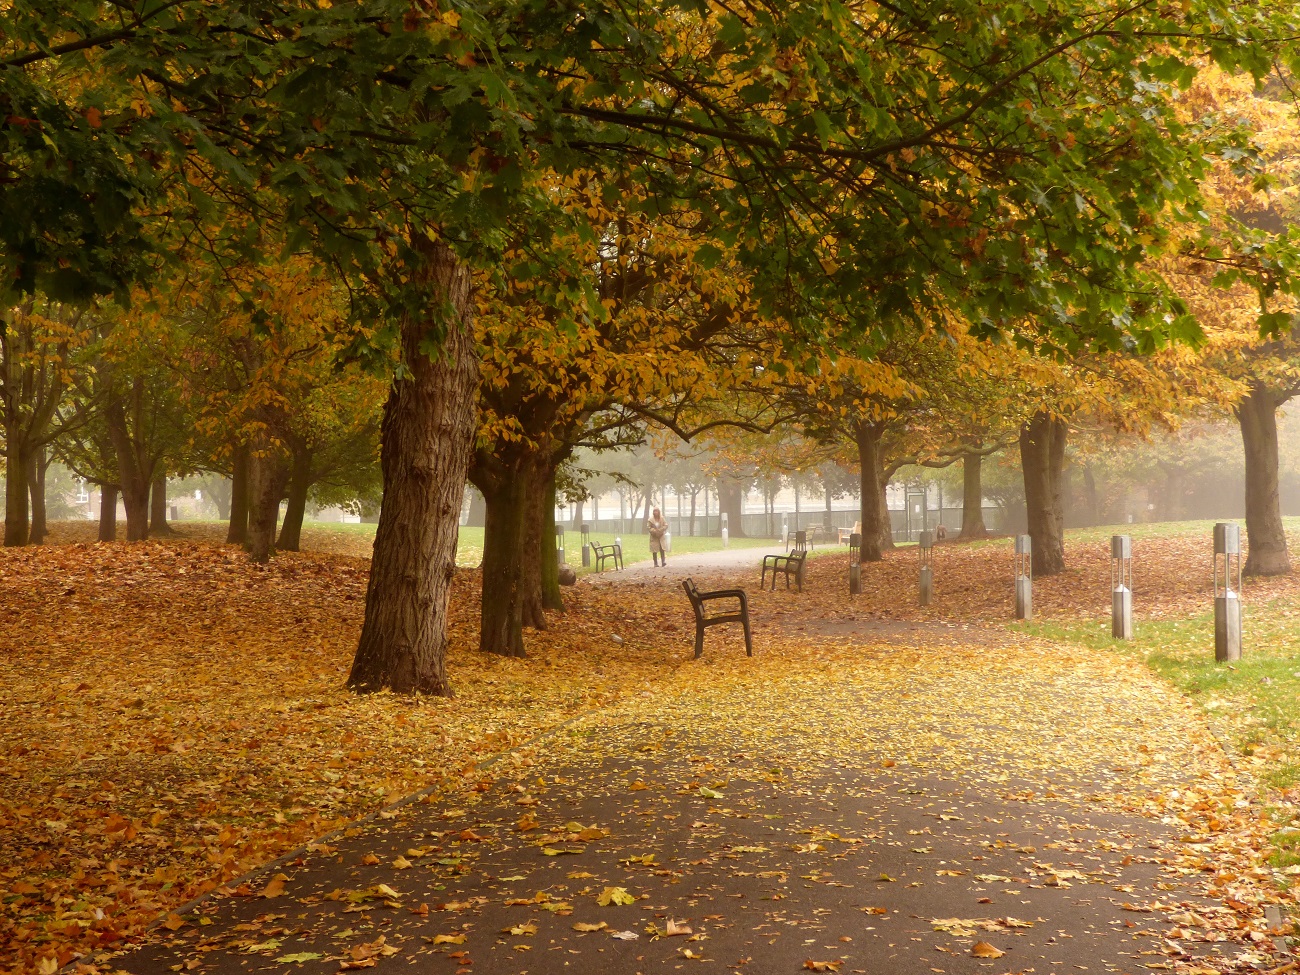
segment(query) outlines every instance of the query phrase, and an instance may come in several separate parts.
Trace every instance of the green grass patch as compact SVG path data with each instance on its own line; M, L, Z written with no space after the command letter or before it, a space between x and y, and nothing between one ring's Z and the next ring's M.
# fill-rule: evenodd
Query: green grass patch
M1247 607L1243 624L1243 660L1229 664L1214 661L1214 621L1212 612L1184 619L1135 621L1133 641L1112 640L1109 621L1034 622L1023 626L1025 632L1064 643L1127 655L1141 661L1203 707L1229 744L1247 756L1260 748L1276 748L1280 757L1273 761L1259 783L1266 790L1286 790L1300 783L1300 627L1296 626L1297 611L1283 599ZM1300 862L1300 833L1278 833L1275 837L1274 865L1285 867Z
M644 534L629 534L603 533L592 533L591 541L602 544L612 544L616 537L621 538L624 564L629 565L639 562L650 561L649 536ZM722 551L722 539L716 536L683 536L673 535L671 541L671 551L668 555L669 559L679 555L718 551ZM565 531L566 561L581 572L581 533L576 531ZM731 549L747 549L771 547L780 543L771 539L757 538L733 538L729 539ZM609 570L611 563L607 562L605 568ZM587 571L594 571L594 555L593 567Z

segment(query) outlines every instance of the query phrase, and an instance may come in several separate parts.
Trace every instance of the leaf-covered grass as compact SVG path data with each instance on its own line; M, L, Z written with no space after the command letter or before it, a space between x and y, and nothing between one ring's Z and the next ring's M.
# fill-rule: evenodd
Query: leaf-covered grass
M1169 619L1137 619L1133 641L1112 640L1109 623L1079 620L1037 622L1024 626L1028 632L1064 643L1137 657L1203 708L1236 753L1251 762L1252 770L1266 792L1285 792L1300 784L1300 615L1289 599L1274 599L1258 605L1247 604L1243 625L1243 659L1234 663L1215 663L1213 611ZM1274 840L1276 847L1271 863L1281 869L1300 863L1300 833L1278 833ZM1283 813L1277 821L1283 826L1290 813Z

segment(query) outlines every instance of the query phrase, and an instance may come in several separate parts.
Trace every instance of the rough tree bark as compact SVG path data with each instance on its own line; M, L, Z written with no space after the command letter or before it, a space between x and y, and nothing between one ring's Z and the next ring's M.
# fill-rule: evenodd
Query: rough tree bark
M547 629L543 594L545 570L544 559L548 551L553 564L556 557L553 517L548 523L545 511L547 493L544 475L533 469L529 474L527 506L525 517L523 548L518 552L520 580L520 597L523 602L522 618L523 626L539 630ZM549 544L546 537L547 531L551 532Z
M311 486L311 471L312 451L304 445L296 444L294 448L292 466L287 488L287 505L276 546L281 551L300 551L301 533L309 491Z
M882 440L885 429L885 424L863 421L857 425L856 436L861 473L860 516L862 533L861 558L865 561L882 561L884 551L893 549L892 525L886 499L887 478L885 474L882 453Z
M118 468L118 483L127 519L127 542L144 541L148 535L149 496L152 479L152 464L146 464L137 451L129 430L124 399L116 396L106 407L105 416L107 431L113 446Z
M554 471L546 481L543 497L540 562L540 586L542 608L562 612L565 608L559 581L559 573L558 554L555 542L556 519L555 514L557 492Z
M266 434L259 434L250 451L248 463L248 539L246 544L251 560L257 563L267 563L275 552L275 536L279 513L279 506L286 480L285 469L278 452Z
M28 545L42 545L47 536L46 497L45 487L47 470L50 462L44 447L35 450L28 468L28 486L31 506Z
M232 472L228 530L225 543L243 545L248 541L249 493L248 484L249 447L245 444L235 448L232 454Z
M963 455L963 500L962 523L958 539L969 540L986 538L988 533L983 516L982 471L982 455L977 453L968 453Z
M28 451L24 448L20 434L12 429L6 429L6 498L4 543L6 547L27 545L29 538L29 478L28 469L31 458Z
M1032 568L1036 577L1062 573L1065 568L1063 541L1062 476L1068 427L1063 419L1040 411L1021 427L1020 448L1025 491L1028 527L1033 549Z
M478 369L472 316L470 271L445 244L418 238L411 243L419 259L408 271L411 281L428 293L423 314L406 311L399 322L405 375L395 380L383 415L381 460L385 496L376 533L363 628L348 683L352 689L452 696L446 669L447 602L454 574L458 524L476 424ZM424 351L427 338L442 338L435 359Z
M727 514L729 538L747 538L743 523L743 505L745 493L743 484L737 479L719 477L717 482L719 502L719 514Z
M156 473L151 486L150 501L149 534L153 536L168 535L174 534L168 523L167 484L167 477L164 472Z
M1259 382L1252 382L1249 394L1235 407L1243 441L1245 460L1245 492L1248 551L1243 573L1249 576L1269 576L1289 573L1291 568L1280 508L1278 469L1279 465L1276 411L1283 399Z
M494 484L480 483L486 502L482 572L483 581L481 610L480 649L484 652L513 657L525 657L522 635L526 612L525 585L525 553L532 551L536 562L539 551L538 533L533 533L531 550L529 544L530 506L535 499L531 496L528 473L523 464L513 468L515 475L502 478ZM530 624L535 625L537 621L530 613Z
M98 528L98 542L115 542L117 535L117 516L118 490L117 486L101 485L101 504Z

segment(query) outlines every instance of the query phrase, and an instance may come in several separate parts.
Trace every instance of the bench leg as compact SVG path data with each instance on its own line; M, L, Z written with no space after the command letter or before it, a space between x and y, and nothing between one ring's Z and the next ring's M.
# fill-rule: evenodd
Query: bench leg
M760 590L765 589L765 584L767 568L767 564L765 560L762 567L760 583Z
M742 618L742 624L744 633L747 657L752 657L752 638L749 618L747 614Z
M695 643L695 659L699 659L702 655L704 638L704 625L697 623Z

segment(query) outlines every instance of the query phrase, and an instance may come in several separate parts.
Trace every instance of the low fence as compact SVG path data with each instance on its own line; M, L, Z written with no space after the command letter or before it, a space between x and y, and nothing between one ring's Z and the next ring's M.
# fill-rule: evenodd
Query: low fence
M780 539L783 516L790 532L828 524L834 528L851 528L859 519L859 511L855 508L834 511L814 510L798 512L746 513L742 519L743 534L747 537ZM922 530L933 530L941 524L954 533L960 529L963 509L959 506L940 509L930 509L923 520L913 517L912 524L908 524L908 511L904 509L890 511L894 541L916 541ZM688 516L664 512L674 537L703 536L720 535L721 519L717 513L699 514L693 519ZM644 519L599 518L586 520L592 532L599 535L628 535L645 533ZM995 506L986 506L983 511L986 527L996 533L1001 528L1002 510ZM564 522L565 531L576 531L580 526ZM737 534L733 523L730 527L733 534Z

